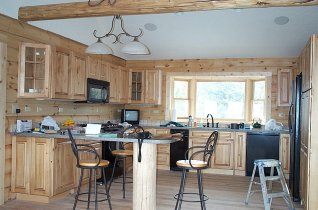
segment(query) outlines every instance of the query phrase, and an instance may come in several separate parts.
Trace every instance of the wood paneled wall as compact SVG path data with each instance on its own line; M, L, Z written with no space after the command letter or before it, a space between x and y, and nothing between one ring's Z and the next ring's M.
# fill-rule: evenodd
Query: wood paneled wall
M138 69L161 69L163 72L163 80L162 105L158 106L150 106L146 107L134 106L127 106L130 108L137 108L141 109L141 118L144 120L150 120L161 121L165 120L166 104L166 73L171 72L177 72L186 74L189 73L198 75L209 72L214 73L222 73L229 75L232 73L236 73L255 72L256 74L259 72L272 72L271 97L271 117L287 126L288 116L288 107L281 107L277 106L277 93L278 89L277 84L277 72L281 69L291 69L295 71L297 62L296 58L268 58L264 59L254 58L245 58L243 59L206 59L172 60L148 61L127 61L126 64L127 68Z
M9 132L14 126L17 119L31 119L35 122L40 122L45 116L52 115L58 122L62 122L65 118L72 118L76 121L95 122L103 122L109 120L116 120L120 118L118 110L122 106L106 104L108 105L100 105L74 104L73 102L51 101L48 100L44 101L29 99L17 99L17 93L19 48L20 42L25 42L44 43L72 50L76 52L83 53L86 47L86 46L82 44L63 37L59 35L46 31L5 16L0 14L0 41L7 43L7 63L6 106L1 106L0 109L5 111L6 115L5 126L5 181L5 201L15 197L15 195L10 193L10 189L11 183L10 179L11 175L11 136ZM117 65L125 66L125 60L112 56L103 56L104 60ZM12 105L21 109L21 113L17 115L12 113ZM28 112L24 111L26 106L30 107L32 111ZM59 113L58 109L63 107L63 112Z

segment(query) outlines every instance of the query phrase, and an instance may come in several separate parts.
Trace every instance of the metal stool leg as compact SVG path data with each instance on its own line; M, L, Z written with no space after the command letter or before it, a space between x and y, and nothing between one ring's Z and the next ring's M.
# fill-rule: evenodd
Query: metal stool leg
M125 191L126 177L126 168L125 170L126 162L126 158L123 158L123 198L125 198Z
M82 183L83 173L83 169L80 169L80 177L78 186L76 195L75 196L75 201L73 206L73 210L75 210L77 205L79 195Z
M92 175L92 169L89 169L89 176L88 191L88 198L87 209L89 209L90 205L90 199L91 193L91 189Z
M117 160L117 156L115 159L115 160L112 173L110 180L109 187L108 186L108 190L109 192L113 181L115 169L116 169Z
M251 193L252 185L254 181L255 174L257 165L255 163L254 166L251 179L250 182L248 191L247 196L245 202L246 205L248 205L248 203L249 197Z
M107 182L105 173L104 168L101 168L102 172L103 178L105 188L106 196L107 194L107 199L109 206L110 210L112 210L112 207L110 199L109 188L107 188Z
M285 196L283 197L288 206L288 208L289 210L293 210L295 209L293 205L293 203L290 196L289 190L287 186L287 184L284 177L283 172L280 165L278 166L277 167L277 171L279 178L280 176L280 181L284 192L285 194Z
M197 170L198 183L199 193L200 198L201 210L206 210L206 207L204 197L203 191L202 178L202 172L201 170Z
M96 169L93 169L94 183L94 187L95 201L95 210L99 209L98 208L98 189L96 175Z
M187 173L186 168L185 170L184 168L182 173L180 186L177 200L175 208L175 210L180 210L181 208L182 201L183 197L184 187L185 189L185 184Z

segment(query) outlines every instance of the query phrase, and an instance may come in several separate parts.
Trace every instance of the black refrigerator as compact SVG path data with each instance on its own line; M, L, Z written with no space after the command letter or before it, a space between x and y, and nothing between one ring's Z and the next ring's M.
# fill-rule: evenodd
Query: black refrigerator
M302 92L301 88L302 84L302 74L298 74L292 84L292 100L291 104L289 108L289 117L288 122L289 120L290 143L290 172L289 183L290 191L293 201L298 202L300 201L299 185L300 177L300 150L301 134L300 136L301 130L301 115L300 117L301 109L301 96Z

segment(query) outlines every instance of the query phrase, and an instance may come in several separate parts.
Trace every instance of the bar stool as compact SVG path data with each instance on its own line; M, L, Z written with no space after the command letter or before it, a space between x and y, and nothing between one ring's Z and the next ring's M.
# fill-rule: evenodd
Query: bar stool
M111 177L110 179L109 190L110 192L110 188L113 182L116 183L122 183L123 197L124 198L125 198L125 194L126 184L128 183L132 183L132 181L126 181L126 178L132 179L132 177L127 177L126 174L126 159L130 157L133 157L133 150L125 149L128 144L132 144L130 143L126 143L120 142L119 145L119 149L113 150L112 149L110 145L109 148L111 152L111 153L115 158L115 160ZM123 163L123 170L122 181L114 181L114 175L116 167L116 164L120 161L124 162Z
M185 160L180 160L176 163L178 167L183 169L179 191L174 197L177 201L175 206L175 210L181 210L182 201L187 202L200 202L201 206L201 210L206 210L205 202L209 199L203 192L202 174L202 170L208 168L210 165L210 161L218 139L218 132L214 131L209 137L207 141L205 146L197 146L191 147L186 151L185 156L186 158L189 151L193 151L189 159L185 158ZM199 193L185 193L184 191L187 175L188 170L197 170L197 174L198 184ZM183 197L184 194L193 195L199 195L199 200L184 200Z
M75 197L75 201L73 206L73 210L75 210L77 205L77 201L87 202L87 210L90 206L91 186L92 176L93 174L94 184L95 207L95 210L98 209L98 202L108 201L109 209L112 210L112 206L111 205L109 192L106 185L106 178L104 168L108 167L110 161L102 160L97 152L94 147L88 144L76 144L76 143L72 135L70 130L68 129L69 138L71 142L71 146L77 162L76 166L80 169L80 175L79 182L77 190ZM101 169L105 185L105 193L98 193L98 185L96 181L96 169ZM89 169L89 181L88 192L81 192L81 188L83 176L84 169ZM79 153L91 153L95 155L95 159L85 160L81 160ZM79 198L81 195L85 195L89 196L87 200L83 200ZM106 198L98 200L98 194L106 195Z
M265 210L270 210L271 205L272 201L273 198L282 197L283 197L288 206L288 210L294 210L294 207L292 202L290 196L287 184L286 183L283 172L281 168L281 163L279 160L271 159L260 159L254 161L254 167L248 190L247 196L245 202L247 206L250 195L261 190L253 191L252 190L252 185L255 184L261 185L261 188ZM280 181L283 192L272 192L272 182L275 181ZM260 178L260 182L258 182L254 181L254 179L257 168L258 168ZM271 167L270 176L265 176L264 168L266 168L267 167ZM274 172L275 168L277 172L277 176L275 175L274 177ZM267 188L266 180L267 181L269 181L269 187Z

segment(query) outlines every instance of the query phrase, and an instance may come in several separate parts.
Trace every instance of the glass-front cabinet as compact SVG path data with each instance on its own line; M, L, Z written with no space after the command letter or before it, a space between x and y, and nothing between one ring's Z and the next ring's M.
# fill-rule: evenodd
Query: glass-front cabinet
M136 102L143 103L144 101L144 72L142 71L135 70L130 72L130 82L131 88L130 86L131 93L130 91L131 96L130 98L133 103Z
M19 78L18 97L33 98L49 98L49 78L51 61L50 60L51 47L48 45L42 44L26 43L22 43L20 47L20 52L19 75L18 73Z

